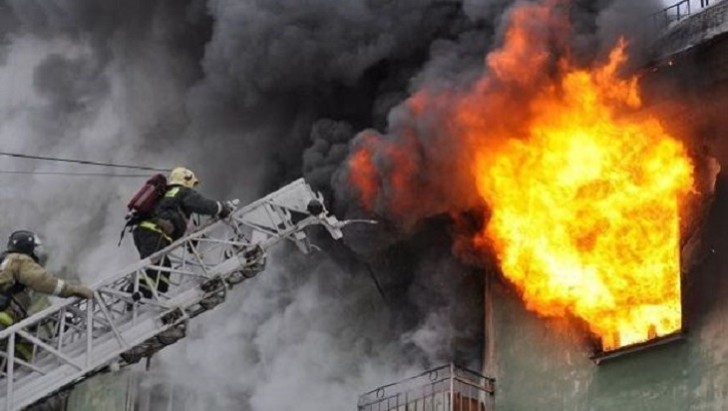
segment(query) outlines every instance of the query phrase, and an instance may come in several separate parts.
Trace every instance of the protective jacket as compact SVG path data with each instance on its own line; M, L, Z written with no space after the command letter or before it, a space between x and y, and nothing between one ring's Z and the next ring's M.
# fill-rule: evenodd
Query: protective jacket
M182 237L186 232L189 219L192 213L213 216L217 215L222 211L223 206L220 202L208 199L197 192L193 189L176 184L168 186L164 196L155 207L154 217L150 221L155 224L173 241ZM149 226L142 223L142 227L150 228Z
M63 297L70 297L77 294L75 286L55 277L50 274L37 262L30 255L14 252L6 252L0 266L0 293L4 294L10 298L10 304L3 312L12 316L12 322L16 322L26 317L28 308L31 304L30 289L41 293Z

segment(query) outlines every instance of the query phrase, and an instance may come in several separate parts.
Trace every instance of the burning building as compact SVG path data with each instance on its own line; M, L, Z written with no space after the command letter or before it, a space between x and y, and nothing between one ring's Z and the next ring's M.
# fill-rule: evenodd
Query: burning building
M319 240L325 253L308 261L282 253L272 258L267 273L247 283L232 305L221 307L203 324L191 325L189 337L153 358L150 373L137 369L91 379L62 400L67 409L354 409L358 393L452 361L479 373L448 367L416 377L432 390L431 406L447 404L494 405L496 409L725 409L723 296L728 286L722 278L726 181L718 166L728 163L724 129L727 4L720 2L698 13L692 0L649 17L658 2L570 0L357 1L350 3L279 1L139 2L124 8L80 0L55 8L32 1L0 3L8 39L0 48L9 64L34 60L31 79L37 92L6 109L10 119L30 105L30 131L18 126L26 140L12 140L18 147L43 147L46 130L62 130L58 145L70 155L124 153L137 160L163 158L196 163L214 192L252 198L300 175L322 192L341 218L377 218L378 226L352 228L343 246ZM102 238L71 244L79 255L101 243L116 244L117 227L108 228L118 193L109 179L85 201L101 212L77 217L77 199L47 183L60 214L74 216L73 230L101 233ZM91 273L117 249L94 252L76 264ZM33 213L16 197L2 199L28 214L21 221L54 221L55 214ZM364 396L359 406L376 403L390 391L375 389ZM652 23L671 26L653 43ZM68 238L68 226L49 224L59 238ZM474 391L466 396L452 388L460 382ZM108 136L75 141L72 135Z
M723 288L720 251L725 187L724 121L718 113L727 101L725 68L727 4L723 3L686 18L687 1L679 3L652 17L671 20L672 27L651 50L657 57L640 71L625 70L625 43L619 40L608 55L586 67L576 64L568 42L570 26L553 2L539 5L524 5L512 11L502 46L486 56L486 73L466 90L421 90L406 103L401 121L387 134L365 133L350 162L352 184L359 189L364 207L387 216L430 212L428 200L406 203L422 188L439 199L454 219L476 201L466 195L474 193L485 204L474 212L483 214L479 226L463 231L453 251L485 267L485 321L484 374L496 377L497 409L724 409L722 369L724 304L715 302ZM425 184L421 177L433 163L443 156L454 156L466 171L460 175L429 174ZM430 148L430 135L448 136L452 141ZM413 152L424 157L420 162L405 158Z
M619 76L626 60L624 40L619 40L610 53L589 67L579 67L570 55L568 13L551 2L513 8L501 47L487 55L485 75L465 90L451 91L421 90L405 103L406 117L387 136L365 131L349 162L348 177L366 208L397 219L404 214L430 213L418 196L434 190L440 211L456 214L480 202L483 223L476 233L462 233L460 252L477 259L495 258L495 266L521 297L528 309L544 317L571 317L585 324L604 352L682 331L680 264L681 220L694 193L694 162L685 143L670 133L655 115L644 107L636 75ZM457 173L426 173L436 163L458 163ZM435 141L423 141L422 134L436 134Z

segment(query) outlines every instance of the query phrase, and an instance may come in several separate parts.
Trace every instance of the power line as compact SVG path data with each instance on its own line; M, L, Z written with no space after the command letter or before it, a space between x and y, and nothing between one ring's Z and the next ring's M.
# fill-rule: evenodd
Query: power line
M120 168L166 172L171 170L169 169L142 166L118 164L74 159L51 157L6 152L0 151L0 156L6 156L27 159L61 162L81 164L116 168Z
M124 174L102 173L67 172L54 172L50 171L46 172L40 171L31 171L9 170L0 170L0 174L13 175L29 175L52 176L66 176L89 177L120 177L133 178L150 177L146 174Z

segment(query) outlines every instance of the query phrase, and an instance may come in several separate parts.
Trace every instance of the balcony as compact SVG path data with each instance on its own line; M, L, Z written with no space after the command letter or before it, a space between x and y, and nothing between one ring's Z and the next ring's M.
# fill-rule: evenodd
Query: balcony
M377 388L360 396L358 402L358 411L494 411L494 379L486 377L478 373L451 364L439 367L402 381Z

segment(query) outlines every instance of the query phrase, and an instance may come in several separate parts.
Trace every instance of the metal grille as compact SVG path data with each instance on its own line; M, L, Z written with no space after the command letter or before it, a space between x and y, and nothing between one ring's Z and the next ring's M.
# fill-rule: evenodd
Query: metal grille
M486 377L478 373L450 364L433 369L411 378L395 383L383 386L362 395L358 402L358 411L494 411L494 379Z
M659 29L672 23L686 18L713 4L720 2L720 0L695 0L682 0L652 15L653 22Z

